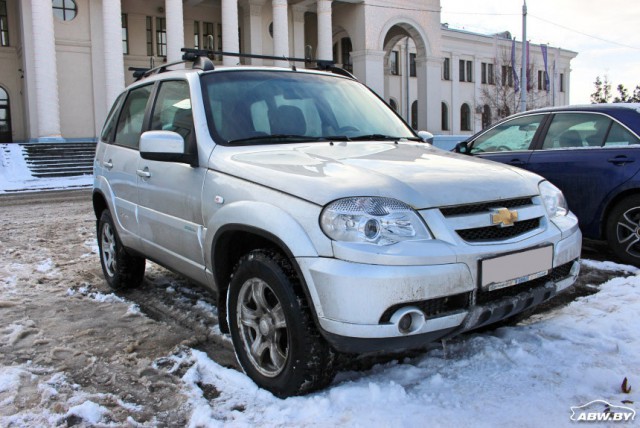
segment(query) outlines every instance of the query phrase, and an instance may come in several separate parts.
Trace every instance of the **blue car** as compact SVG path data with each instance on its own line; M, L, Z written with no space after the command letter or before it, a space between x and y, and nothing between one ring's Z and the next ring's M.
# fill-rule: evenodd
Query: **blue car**
M523 168L543 176L562 190L572 211L577 215L584 237L599 240L606 240L613 252L624 262L640 266L640 159L640 103L630 104L601 104L538 109L511 116L458 144L454 150L460 153L465 153Z

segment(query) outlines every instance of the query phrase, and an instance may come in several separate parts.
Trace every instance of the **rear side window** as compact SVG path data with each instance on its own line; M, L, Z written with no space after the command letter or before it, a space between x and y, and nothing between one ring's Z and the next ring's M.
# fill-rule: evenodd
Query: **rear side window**
M609 117L600 114L584 113L557 113L553 118L543 144L543 149L564 149L588 147L600 147L602 146L612 121Z
M117 125L115 141L116 144L137 149L144 121L146 106L152 91L153 85L148 85L131 90L124 103Z
M113 134L116 126L118 115L122 102L124 98L124 94L121 94L116 100L113 105L111 110L105 122L104 128L103 128L100 139L104 142L111 142L113 138Z
M607 136L605 143L605 147L635 145L640 144L639 139L635 135L618 123L614 122Z

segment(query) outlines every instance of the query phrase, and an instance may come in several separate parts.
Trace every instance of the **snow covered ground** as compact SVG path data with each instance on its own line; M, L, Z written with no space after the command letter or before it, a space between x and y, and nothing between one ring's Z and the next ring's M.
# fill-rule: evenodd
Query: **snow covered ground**
M190 331L139 308L140 299L110 293L101 276L94 235L94 220L89 201L3 207L0 203L0 427L92 426L170 426L213 427L222 426L387 427L391 426L504 427L576 426L571 408L586 405L600 415L606 409L600 399L629 413L638 409L640 381L640 270L606 261L583 260L584 271L611 278L602 284L594 281L595 294L577 298L568 304L538 314L517 325L465 335L440 346L358 371L341 371L329 388L310 395L282 400L257 387L243 373L220 364L198 349L203 339L184 338ZM193 294L187 283L152 264L147 269L147 283L142 300L156 296L185 302L187 310L177 310L189 325L202 323L221 344L229 341L205 317L215 318L215 311L203 295ZM597 426L616 426L621 423L610 421Z
M47 178L36 178L31 175L23 157L22 150L22 146L15 144L0 144L0 194L30 191L57 190L61 189L80 188L92 186L93 178L91 175L86 175L71 177Z

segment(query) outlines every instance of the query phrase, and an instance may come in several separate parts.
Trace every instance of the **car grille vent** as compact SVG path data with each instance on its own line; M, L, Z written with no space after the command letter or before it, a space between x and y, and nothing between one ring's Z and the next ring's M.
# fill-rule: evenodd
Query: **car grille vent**
M509 297L513 297L521 293L526 292L538 287L544 286L547 282L552 281L556 282L569 276L573 263L573 261L567 263L552 269L550 273L545 276L513 286L487 292L488 291L479 291L476 296L476 304L481 305Z
M531 205L533 204L532 197L524 197L526 198L521 198L488 202L484 203L472 204L448 207L444 207L440 209L442 214L446 217L459 215L472 214L484 212L487 212L494 208L514 208Z
M468 242L478 242L503 240L512 238L536 229L540 226L540 219L538 218L517 222L515 222L513 226L507 227L491 226L468 229L457 230L457 232L462 239Z

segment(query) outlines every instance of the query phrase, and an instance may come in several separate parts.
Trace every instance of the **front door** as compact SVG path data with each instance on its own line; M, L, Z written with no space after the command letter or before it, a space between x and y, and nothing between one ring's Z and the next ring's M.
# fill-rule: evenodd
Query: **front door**
M0 86L0 143L8 143L12 142L11 118L10 111L9 98L7 92Z

